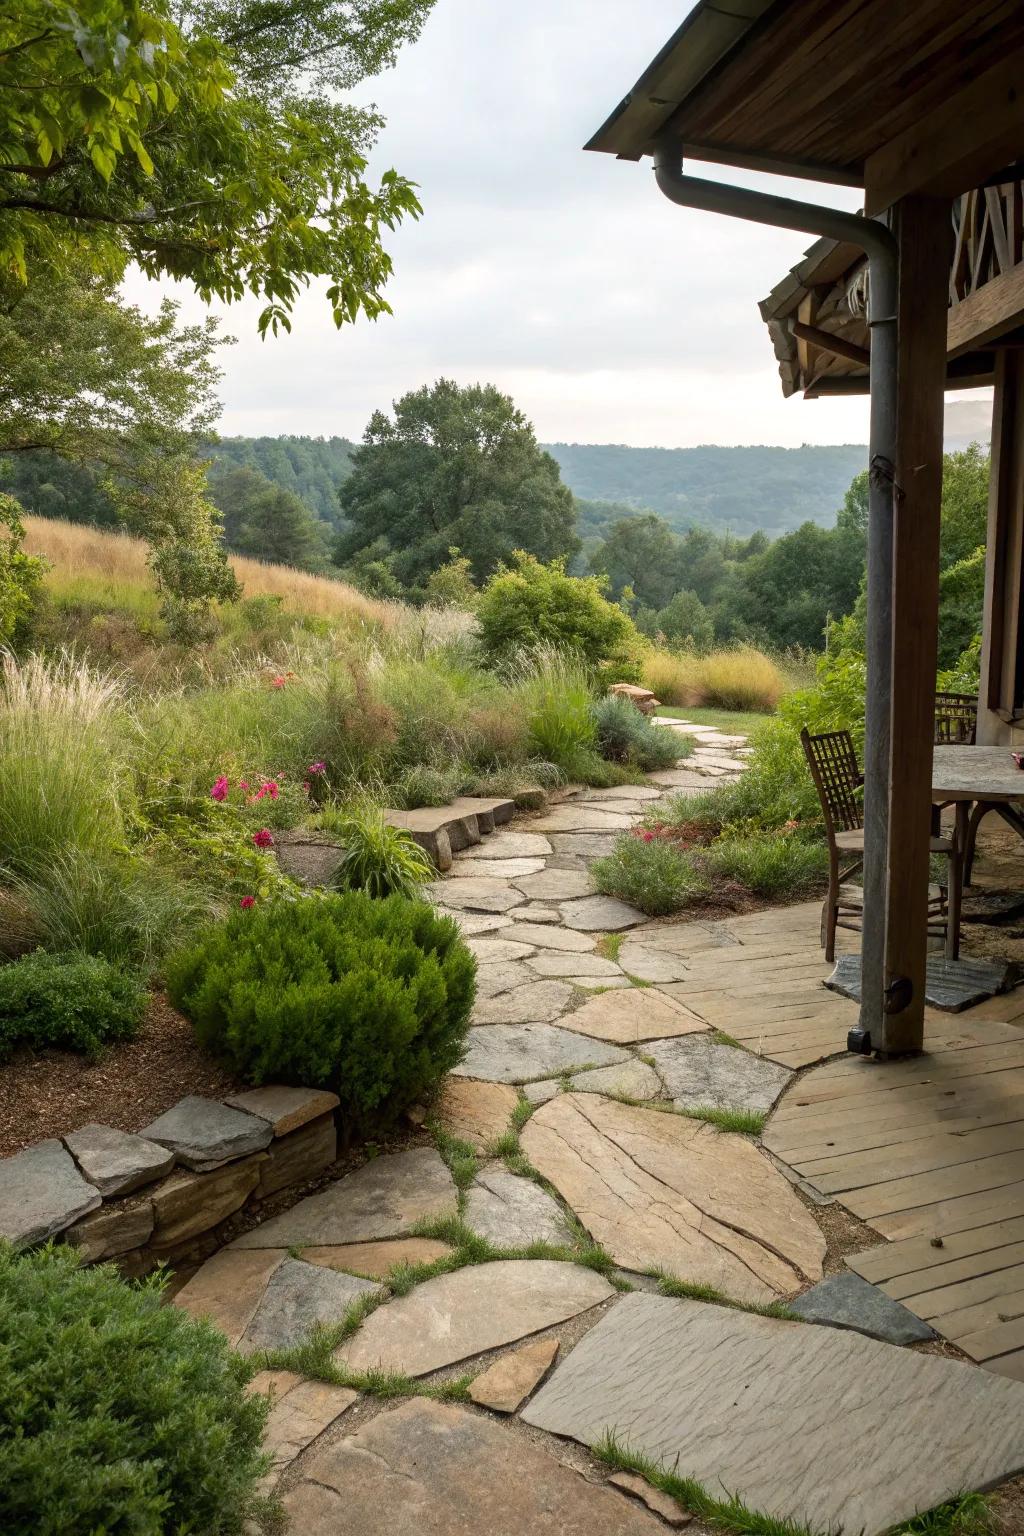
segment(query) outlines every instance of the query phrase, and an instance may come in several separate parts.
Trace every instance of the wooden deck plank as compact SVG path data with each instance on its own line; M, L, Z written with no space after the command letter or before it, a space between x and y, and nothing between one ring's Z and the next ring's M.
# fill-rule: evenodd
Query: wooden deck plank
M1017 1185L1005 1186L996 1190L956 1196L900 1211L884 1214L870 1219L868 1224L889 1240L901 1240L914 1237L953 1234L1000 1221L1024 1216L1024 1181Z
M978 1299L994 1293L992 1286L1006 1288L1013 1277L1005 1272L1024 1266L1024 1241L953 1260L946 1264L890 1279L884 1283L885 1292L899 1300L911 1297L923 1299L955 1287L979 1282ZM949 1307L937 1306L933 1315L961 1304L960 1300L954 1296ZM971 1295L963 1304L972 1304L975 1298ZM993 1283L992 1276L1002 1276L1001 1280Z
M916 1238L886 1243L847 1257L846 1265L867 1280L882 1285L901 1276L921 1276L930 1271L942 1270L955 1261L974 1256L983 1264L986 1254L1024 1242L1024 1216L991 1223L942 1236L937 1244L934 1238Z
M831 1159L791 1160L791 1165L821 1192L831 1194L863 1188L916 1174L945 1170L998 1154L1024 1150L1024 1122L1016 1120L1007 1124L954 1135L942 1134L878 1149L850 1153Z
M954 1341L970 1358L980 1362L992 1357L1005 1354L1012 1350L1024 1348L1024 1319L1015 1319L977 1332L962 1336Z
M996 1327L1003 1323L1017 1320L1024 1315L1024 1289L1019 1289L1019 1277L1017 1290L1005 1290L1004 1285L1012 1284L1010 1276L1002 1277L989 1294L973 1303L926 1317L930 1324L948 1338L955 1339ZM916 1301L907 1303L912 1310L920 1315Z
M1024 1119L1024 1095L1015 1095L989 1104L983 1103L972 1112L972 1106L962 1104L950 1109L936 1109L932 1100L922 1108L908 1111L906 1121L900 1116L860 1117L852 1121L818 1125L801 1133L794 1131L791 1138L781 1134L765 1137L764 1142L770 1149L794 1164L806 1159L820 1159L823 1163L831 1157L839 1157L848 1152L871 1150L916 1140L939 1131L954 1133L1009 1123L1017 1119Z
M1017 1380L1024 1380L1024 1348L993 1358L986 1359L983 1367L987 1370Z
M844 1194L843 1204L856 1215L866 1220L942 1201L958 1195L977 1194L1016 1184L1024 1185L1024 1156L1012 1152L958 1165L954 1168L937 1170L895 1179Z

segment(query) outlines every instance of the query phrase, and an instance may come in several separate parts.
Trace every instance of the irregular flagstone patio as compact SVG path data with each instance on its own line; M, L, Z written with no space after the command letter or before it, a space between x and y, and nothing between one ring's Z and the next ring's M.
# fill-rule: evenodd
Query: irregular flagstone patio
M211 1319L244 1351L301 1342L314 1322L337 1323L358 1297L384 1298L334 1355L344 1370L397 1372L427 1382L471 1372L470 1407L423 1400L372 1404L369 1423L356 1392L282 1371L261 1372L251 1385L274 1396L266 1441L295 1536L331 1536L353 1527L434 1533L647 1536L690 1517L633 1475L574 1471L554 1434L591 1446L606 1430L722 1498L735 1493L754 1510L867 1536L964 1488L984 1487L1024 1468L1023 1388L998 1378L1024 1374L1024 1146L1015 1107L1024 1100L1024 998L1010 994L957 1019L928 1015L930 1058L873 1074L865 1062L835 1059L857 1008L821 986L830 969L819 950L817 902L715 921L652 921L595 893L588 866L664 794L707 787L742 770L743 739L668 721L700 742L692 757L643 784L569 794L545 815L469 840L430 895L460 926L479 962L479 992L465 1057L427 1113L443 1132L490 1158L523 1099L536 1106L519 1143L543 1184L494 1162L480 1164L461 1195L437 1152L424 1145L378 1157L246 1234L201 1267L175 1302ZM437 1274L398 1296L387 1290L389 1270L450 1260L454 1216L500 1251L542 1242L573 1251L581 1228L616 1262L625 1297L600 1273L560 1257L499 1259ZM239 1095L239 1122L174 1132L176 1143L201 1167L216 1167L219 1137L280 1135L287 1102ZM795 1191L791 1177L821 1201L839 1200L889 1241L849 1257L849 1269L822 1279L825 1244L813 1203ZM742 1305L790 1298L810 1322L790 1323L654 1294L647 1270L712 1288ZM761 1141L719 1130L687 1115L704 1107L772 1113ZM132 1158L165 1156L149 1128L147 1147L80 1148L130 1181ZM930 1325L987 1365L985 1370L920 1353ZM69 1202L79 1197L73 1158L59 1166ZM485 1414L521 1415L534 1439Z

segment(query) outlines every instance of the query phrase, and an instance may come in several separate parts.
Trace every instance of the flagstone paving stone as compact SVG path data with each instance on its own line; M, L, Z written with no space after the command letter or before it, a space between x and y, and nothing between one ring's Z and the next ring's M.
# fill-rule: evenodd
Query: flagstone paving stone
M491 999L516 987L520 987L534 981L536 977L535 973L527 969L524 963L510 961L496 964L483 964L478 967L476 979L476 997L478 1006L482 1000Z
M127 1193L160 1177L171 1169L175 1160L174 1154L165 1147L144 1138L97 1124L87 1124L63 1139L87 1179L106 1197Z
M690 789L702 789L706 788L701 775L691 769L677 768L657 771L648 775L653 784L677 790Z
M540 873L532 873L515 880L516 887L528 898L537 898L547 901L563 901L593 892L593 882L587 872L572 869L546 868Z
M664 1097L664 1087L658 1073L645 1062L633 1058L620 1064L580 1073L572 1078L573 1092L600 1093L614 1096L619 1095L644 1101Z
M545 868L543 858L534 857L515 858L494 858L464 863L459 858L454 862L448 878L462 879L469 878L492 878L507 881L517 880L522 877L534 876Z
M521 960L533 954L534 948L533 944L519 942L514 939L504 937L506 930L502 930L502 937L469 938L467 944L481 966L502 962Z
M911 1311L879 1288L852 1272L846 1271L826 1278L791 1304L791 1309L806 1321L854 1330L889 1343L907 1345L935 1338L935 1332Z
M556 977L588 978L592 985L594 980L623 979L621 968L615 962L597 954L545 950L533 955L524 963L527 969L541 976Z
M553 850L548 838L540 834L509 829L494 833L486 842L468 850L460 856L460 861L489 860L495 858L542 858L551 854Z
M287 1255L285 1247L253 1250L223 1249L208 1259L173 1298L173 1304L197 1318L205 1317L223 1332L233 1346L237 1345L248 1327L265 1293L271 1277Z
M421 1147L378 1157L235 1240L232 1248L343 1244L407 1235L422 1220L456 1215L457 1193L449 1171L433 1147Z
M570 1319L616 1296L614 1288L596 1272L569 1262L546 1260L504 1260L465 1268L433 1278L374 1311L355 1334L336 1351L335 1358L357 1372L378 1368L419 1376L513 1342Z
M567 927L586 932L606 932L619 930L644 923L647 918L638 909L613 897L595 894L560 903L558 908Z
M614 832L580 832L574 833L550 834L550 841L557 855L571 855L591 859L605 856L613 852L618 834Z
M901 1349L834 1328L815 1328L685 1300L632 1294L622 1299L562 1362L523 1412L525 1422L590 1446L607 1431L678 1474L740 1498L750 1509L805 1524L814 1530L878 1533L967 1489L983 1488L1024 1468L1024 1386L955 1361Z
M517 924L513 931L516 940L520 942L528 942L537 948L570 951L581 953L594 951L596 939L583 933L571 930L523 922Z
M572 1236L561 1207L546 1191L530 1179L515 1175L500 1167L482 1169L467 1193L463 1218L470 1229L499 1248L522 1248L538 1241L558 1246L571 1243Z
M502 913L489 914L457 910L440 901L435 902L437 913L455 921L464 937L471 937L483 934L494 933L505 928L509 921L509 917Z
M615 1472L608 1478L611 1484L638 1499L670 1526L674 1528L681 1528L692 1522L692 1515L684 1511L672 1497L648 1483L637 1474L626 1472Z
M593 789L585 792L581 798L585 801L625 801L630 802L656 800L661 792L653 786L628 784L615 786L605 789Z
M653 1060L676 1107L691 1110L703 1106L766 1112L771 1108L793 1075L790 1069L739 1047L720 1044L708 1033L690 1035L684 1039L651 1041L645 1051Z
M101 1202L100 1192L83 1178L70 1154L58 1140L46 1139L0 1162L0 1238L6 1238L16 1245L39 1243L54 1235L97 1208Z
M289 1349L304 1342L316 1324L327 1325L341 1321L352 1302L362 1295L372 1293L379 1289L374 1282L323 1266L285 1257L274 1270L252 1318L238 1343L239 1350L246 1353L261 1349Z
M522 894L502 879L472 878L451 879L424 886L426 899L442 903L451 908L462 908L493 914L504 913L523 900Z
M537 901L529 900L525 905L510 910L509 917L515 922L544 923L560 923L561 918L557 908Z
M561 804L533 823L537 830L546 833L616 832L629 829L631 823L630 817L621 811L610 812L592 809L583 802Z
M300 1453L358 1399L358 1394L350 1389L314 1380L304 1380L295 1373L282 1371L259 1372L247 1385L247 1392L269 1395L273 1405L265 1428L263 1449L272 1458L268 1482L275 1482Z
M623 971L653 983L670 983L684 980L688 973L688 966L682 958L664 949L656 949L627 937L618 954L618 961Z
M397 1536L589 1536L663 1536L664 1528L657 1518L615 1490L588 1481L541 1446L519 1437L511 1443L507 1428L470 1409L423 1399L410 1399L382 1412L351 1435L315 1454L305 1476L283 1498L291 1530L305 1536L337 1536L341 1531L392 1532Z
M473 1009L472 1020L475 1025L549 1023L558 1018L565 1009L573 995L574 988L563 981L548 979L528 981L496 996L479 1000Z
M615 1102L593 1094L563 1094L538 1108L523 1130L520 1145L532 1164L552 1184L586 1228L622 1266L639 1270L658 1268L681 1279L711 1285L736 1300L760 1302L797 1293L806 1281L820 1279L825 1246L820 1230L787 1182L750 1140L684 1117Z
M369 1278L382 1279L396 1266L405 1265L431 1264L451 1254L453 1250L449 1244L433 1239L411 1237L352 1244L304 1247L300 1250L302 1259L307 1262Z
M558 1339L544 1338L503 1355L469 1385L469 1395L473 1401L494 1411L509 1414L515 1413L549 1370L558 1352Z
M562 1089L561 1079L556 1078L527 1083L523 1085L523 1092L525 1097L530 1103L541 1104L556 1096Z
M484 1152L508 1129L510 1118L518 1102L518 1094L512 1086L500 1083L482 1082L449 1076L444 1082L436 1110L437 1121L448 1134L469 1144L477 1152Z
M220 1102L193 1095L184 1098L139 1132L142 1137L170 1149L186 1168L196 1171L217 1169L225 1163L264 1149L273 1138L272 1126L267 1120L229 1107Z
M588 1039L556 1025L528 1024L524 1025L488 1025L470 1030L467 1037L467 1051L463 1060L453 1071L453 1075L507 1083L525 1083L533 1079L591 1066L604 1066L627 1059L627 1053L603 1042Z
M631 987L628 991L615 996L605 993L595 996L561 1020L563 1026L591 1037L622 1045L634 1045L644 1041L689 1034L695 1031L708 1031L705 1022L680 1005L662 996L652 989Z

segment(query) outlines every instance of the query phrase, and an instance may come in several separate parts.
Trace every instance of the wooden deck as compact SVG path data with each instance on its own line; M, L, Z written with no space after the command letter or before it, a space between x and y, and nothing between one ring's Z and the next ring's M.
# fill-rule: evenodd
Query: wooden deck
M765 1129L763 1144L820 1194L835 1199L889 1241L848 1259L851 1268L895 1297L972 1358L997 1373L1024 1380L1024 987L956 1015L927 1009L925 1055L888 1064L845 1055L846 1030L856 1021L856 1006L821 987L830 969L818 944L818 906L804 904L724 923L728 947L700 948L687 957L687 981L664 989L751 1050L804 1071L792 1081Z

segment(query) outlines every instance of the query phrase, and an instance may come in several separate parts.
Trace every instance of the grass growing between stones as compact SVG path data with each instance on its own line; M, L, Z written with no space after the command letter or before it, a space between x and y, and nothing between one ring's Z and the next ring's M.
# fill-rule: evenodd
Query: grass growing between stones
M749 1110L721 1108L713 1106L697 1106L693 1108L677 1111L688 1118L695 1119L715 1126L720 1130L757 1137L761 1135L767 1119L767 1112Z
M891 1536L991 1536L996 1528L996 1522L990 1502L981 1493L965 1492L937 1507L916 1516L896 1528Z
M755 1303L738 1301L721 1292L711 1285L683 1280L655 1268L645 1272L658 1281L660 1294L671 1298L696 1300L786 1321L804 1321L783 1302Z
M671 1497L684 1509L718 1528L745 1536L812 1536L809 1528L791 1520L753 1511L735 1495L722 1499L713 1496L698 1481L666 1471L650 1458L622 1445L610 1431L590 1450L597 1459L616 1470L636 1473L654 1487Z
M621 932L604 934L599 940L596 947L596 951L599 955L617 963L620 950L625 939L625 934Z

